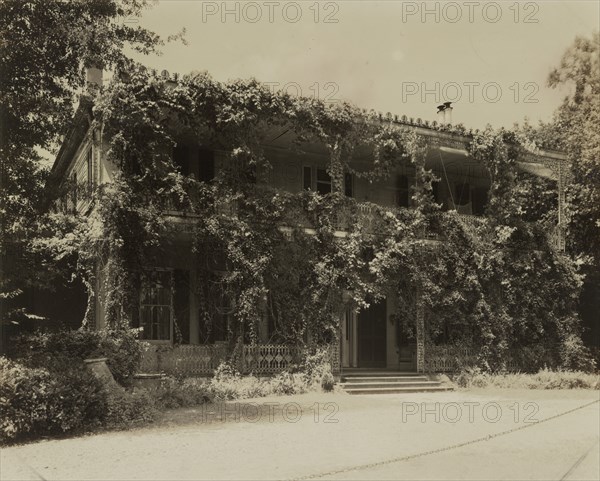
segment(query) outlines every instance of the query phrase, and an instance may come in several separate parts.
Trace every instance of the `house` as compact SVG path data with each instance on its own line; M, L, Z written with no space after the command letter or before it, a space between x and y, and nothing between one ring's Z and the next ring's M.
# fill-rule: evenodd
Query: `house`
M232 348L230 334L237 307L218 281L228 273L228 260L219 249L197 249L194 229L200 216L174 203L164 206L162 215L170 231L142 276L132 324L143 328L143 338L154 346L145 356L145 370L200 375L210 373ZM368 232L370 222L383 212L394 217L415 208L412 190L417 176L416 167L409 162L398 164L386 179L372 180L346 171L342 186L336 186L328 170L329 153L325 145L313 140L302 140L299 150L297 134L284 125L270 125L260 145L271 169L254 173L252 184L295 195L308 191L323 198L337 189L352 201L353 209L338 215L331 242L347 242L349 224L359 219ZM335 372L345 368L385 368L405 371L450 370L457 353L440 346L425 347L423 310L417 307L415 337L405 335L394 315L397 310L397 297L392 292L361 309L349 302L336 314L338 329L327 345ZM467 152L473 133L464 129L450 129L451 104L440 106L441 123L379 114L379 121L412 132L429 143L424 165L440 180L433 184L433 196L441 211L467 225L478 226L484 221L491 180L486 167ZM80 105L72 129L65 139L52 169L54 185L72 184L78 187L57 202L57 209L89 214L95 208L93 196L85 194L112 182L119 169L107 156L108 140L101 128L93 127L91 101L83 99ZM280 340L276 332L276 317L266 295L254 340L241 345L244 369L262 374L280 372L296 360L298 347ZM225 169L231 168L231 151L182 133L176 141L172 157L182 176L200 184L209 184ZM565 179L568 174L563 154L556 152L523 153L516 163L521 171L556 180L558 188L558 216L554 238L558 250L565 248L561 233ZM108 326L102 266L98 266L90 323L98 329ZM314 225L299 217L276 226L284 234L299 228L309 235L315 234ZM357 173L373 165L373 152L357 150L351 161ZM236 204L215 206L225 215L236 216ZM87 81L101 83L101 72L91 69ZM444 240L424 233L423 240L436 244ZM211 274L210 283L201 272Z

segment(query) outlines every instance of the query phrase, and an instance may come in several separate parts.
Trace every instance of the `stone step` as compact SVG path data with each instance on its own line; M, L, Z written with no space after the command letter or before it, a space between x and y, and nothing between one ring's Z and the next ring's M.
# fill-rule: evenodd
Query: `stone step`
M346 382L358 383L381 382L420 382L429 381L429 378L425 376L343 376L342 380Z
M348 391L355 389L363 389L397 387L437 387L441 385L438 381L430 381L424 380L426 381L408 382L366 382L362 383L352 382L348 382L340 383L341 387Z
M390 387L353 389L345 389L348 394L355 395L359 395L363 394L367 395L374 394L390 394L413 393L442 392L451 391L452 387L440 386L433 386L429 387Z
M344 377L349 376L372 377L382 377L396 376L407 377L424 376L416 372L411 371L407 371L378 369L353 369L344 368L341 374Z

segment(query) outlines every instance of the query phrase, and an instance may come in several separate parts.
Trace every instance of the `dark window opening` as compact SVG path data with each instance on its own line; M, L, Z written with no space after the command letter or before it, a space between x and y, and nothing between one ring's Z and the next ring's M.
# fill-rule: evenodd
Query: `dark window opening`
M215 342L227 341L229 336L229 319L233 312L232 304L228 295L222 285L217 283L207 290L207 295L205 298L206 304L199 309L200 331L200 341L204 344L211 344Z
M472 192L472 211L474 215L484 215L488 199L488 188L474 188Z
M398 175L396 178L396 205L399 207L404 207L408 208L410 203L409 191L408 178L406 175Z
M317 169L317 173L316 188L318 194L325 195L330 194L332 190L332 184L330 176L325 169Z
M87 152L87 179L88 189L91 193L91 191L93 187L93 156L92 149L91 146Z
M306 190L311 190L312 188L312 168L309 166L304 166L303 169L303 189Z
M214 179L215 175L215 165L214 152L210 150L204 149L200 149L198 157L199 161L199 180L203 182L209 182Z
M353 175L350 173L345 173L344 178L344 190L345 196L349 197L353 197Z
M442 204L443 202L441 198L440 188L439 181L434 181L436 182L432 182L432 192L434 200L437 204Z
M172 275L171 271L149 271L143 275L140 297L139 323L143 330L143 339L150 340L171 340L172 302Z
M455 205L467 205L470 201L470 184L465 182L463 183L456 184L455 189Z
M191 166L189 160L189 149L185 144L179 143L173 148L173 161L176 166L180 167L181 173L185 176L190 175L191 171Z

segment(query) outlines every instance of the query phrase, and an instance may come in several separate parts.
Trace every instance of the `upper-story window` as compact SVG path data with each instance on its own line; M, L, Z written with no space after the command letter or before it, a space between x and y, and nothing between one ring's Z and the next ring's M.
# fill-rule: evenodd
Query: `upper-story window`
M87 174L87 186L90 192L93 188L94 179L93 152L91 147L87 150L86 154Z
M409 207L409 183L407 175L402 175L398 174L396 178L395 193L395 199L397 207Z
M465 182L455 184L455 197L454 201L456 205L465 205L471 203L471 197L470 193L471 191L470 184Z
M316 184L316 190L318 194L325 195L331 193L332 189L332 183L331 178L325 169L317 169Z
M354 195L354 178L352 174L350 173L345 173L344 178L344 194L348 197L353 197Z
M305 190L313 190L322 195L326 195L332 193L332 179L326 169L318 168L316 170L315 182L313 184L313 168L310 166L303 166L302 176L303 188ZM354 176L350 173L344 173L344 194L349 197L354 197Z
M173 162L181 169L181 173L185 176L192 176L203 182L210 182L215 176L215 162L214 151L204 148L197 148L191 145L180 142L173 148Z
M200 149L198 154L199 166L198 178L200 181L207 182L211 181L215 176L215 164L214 151L205 149Z

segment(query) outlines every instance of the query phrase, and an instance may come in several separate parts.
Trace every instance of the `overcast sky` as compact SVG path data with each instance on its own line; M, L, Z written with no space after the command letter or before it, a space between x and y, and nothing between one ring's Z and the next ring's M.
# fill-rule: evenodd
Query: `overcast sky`
M436 104L446 100L455 100L454 121L479 129L489 123L495 126L509 126L525 117L548 120L565 93L546 88L546 78L551 67L558 64L563 53L577 35L589 36L599 25L599 1L548 1L526 2L504 1L424 2L342 0L334 2L310 1L205 2L194 0L163 0L144 15L141 23L165 37L186 27L188 45L172 44L165 47L163 56L143 59L148 66L183 74L195 70L206 70L217 80L254 77L261 81L274 83L273 87L331 100L345 99L361 107L435 121Z

